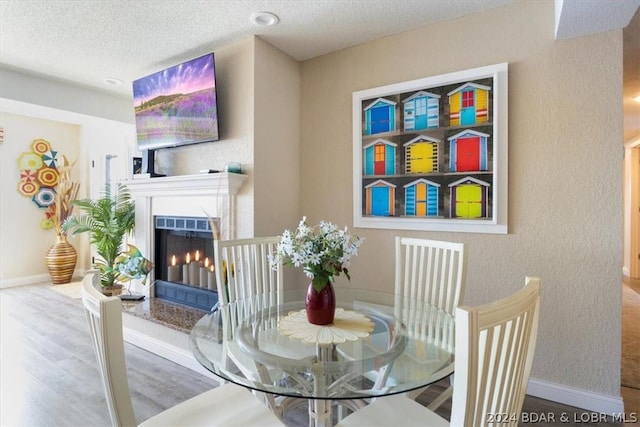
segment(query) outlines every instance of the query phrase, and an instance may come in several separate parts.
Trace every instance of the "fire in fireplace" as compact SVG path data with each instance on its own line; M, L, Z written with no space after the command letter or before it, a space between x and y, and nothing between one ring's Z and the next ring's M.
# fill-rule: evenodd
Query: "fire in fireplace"
M209 310L218 300L217 295L213 257L213 235L209 219L202 217L154 216L154 225L155 248L154 252L155 297L177 303L205 310ZM214 219L217 227L219 221Z

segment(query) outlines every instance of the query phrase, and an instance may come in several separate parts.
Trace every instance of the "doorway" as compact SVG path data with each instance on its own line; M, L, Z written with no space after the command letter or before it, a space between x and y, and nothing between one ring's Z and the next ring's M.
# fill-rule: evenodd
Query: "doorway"
M640 280L640 135L626 144L625 149L623 173L624 179L623 189L624 197L624 239L623 273L625 277L636 280Z
M640 295L640 135L625 144L623 172L624 226L624 248L622 296L621 355L621 392L625 406L625 411L637 410L640 406L640 345Z

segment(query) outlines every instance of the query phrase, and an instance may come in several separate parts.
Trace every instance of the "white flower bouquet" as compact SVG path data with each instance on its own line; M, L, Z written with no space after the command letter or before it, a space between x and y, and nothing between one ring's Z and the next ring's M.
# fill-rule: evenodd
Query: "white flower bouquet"
M347 227L340 229L334 224L324 221L315 226L309 226L306 222L306 217L303 217L295 231L285 230L278 245L277 253L272 259L272 265L282 261L284 265L303 267L308 278L312 279L313 286L317 291L321 291L329 281L333 282L334 278L343 273L350 280L348 268L350 258L357 255L357 250L365 239L348 233Z

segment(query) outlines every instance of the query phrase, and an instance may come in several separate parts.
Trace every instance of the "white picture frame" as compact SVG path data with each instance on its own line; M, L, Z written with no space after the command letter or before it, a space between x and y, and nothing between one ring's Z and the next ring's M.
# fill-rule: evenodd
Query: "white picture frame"
M491 65L353 92L353 220L355 228L366 228L508 234L508 63Z

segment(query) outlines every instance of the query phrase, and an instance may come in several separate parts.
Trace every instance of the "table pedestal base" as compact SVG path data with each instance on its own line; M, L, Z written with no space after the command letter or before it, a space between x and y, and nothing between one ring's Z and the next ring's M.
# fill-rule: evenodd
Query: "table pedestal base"
M316 348L317 356L317 361L313 366L314 388L314 394L318 395L320 391L326 389L327 380L323 365L326 362L334 360L333 356L335 345L331 344L317 344ZM333 425L332 418L332 401L327 399L316 399L314 400L309 400L309 423L310 427L329 427Z

